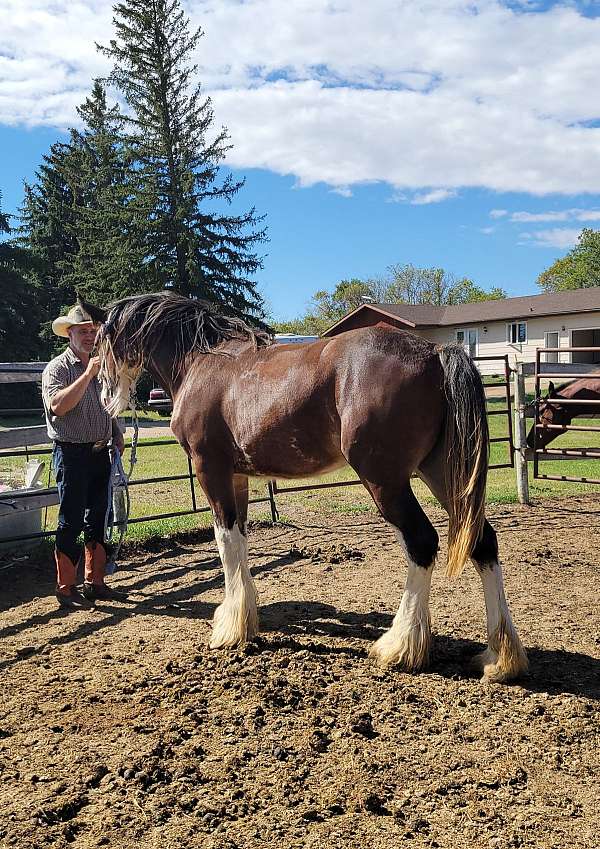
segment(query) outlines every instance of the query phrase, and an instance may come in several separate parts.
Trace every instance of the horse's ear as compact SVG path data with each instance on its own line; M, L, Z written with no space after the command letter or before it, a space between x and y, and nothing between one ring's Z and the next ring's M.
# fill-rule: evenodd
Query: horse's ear
M554 384L551 380L549 383L548 390L548 397L553 397L555 394L555 388Z
M86 301L77 293L77 301L89 315L94 323L99 324L104 324L107 319L107 311L100 307L93 305Z

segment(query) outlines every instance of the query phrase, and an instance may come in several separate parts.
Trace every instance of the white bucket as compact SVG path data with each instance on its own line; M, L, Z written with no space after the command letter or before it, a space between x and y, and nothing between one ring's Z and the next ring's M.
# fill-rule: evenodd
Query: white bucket
M6 493L7 498L0 500L0 550L29 548L39 544L39 539L5 542L3 541L18 536L26 536L39 533L41 529L41 522L42 508L38 506L29 506L27 498L10 496L20 496L25 493L35 494L41 487L39 480L44 464L36 460L31 460L26 465L25 476L26 486Z

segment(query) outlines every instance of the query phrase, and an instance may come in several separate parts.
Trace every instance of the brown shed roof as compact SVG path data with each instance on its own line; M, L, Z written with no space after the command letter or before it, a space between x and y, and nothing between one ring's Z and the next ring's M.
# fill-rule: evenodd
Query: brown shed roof
M411 327L453 326L467 324L505 320L512 320L559 314L567 314L592 311L600 311L600 286L563 292L486 301L450 306L435 306L427 304L412 305L408 304L363 304L324 332L325 337L343 331L343 325L349 317L361 310L372 310L391 317Z

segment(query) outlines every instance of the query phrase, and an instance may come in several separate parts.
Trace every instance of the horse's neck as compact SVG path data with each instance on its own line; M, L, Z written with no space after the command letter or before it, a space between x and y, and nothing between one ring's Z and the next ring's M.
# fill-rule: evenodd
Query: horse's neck
M560 396L570 399L580 399L582 400L594 398L600 395L600 379L596 378L582 378L575 381L559 390Z
M175 368L175 353L167 342L161 344L146 361L145 367L155 381L159 384L175 399L181 387L193 367L194 374L196 378L204 363L208 366L213 363L215 355L222 355L228 358L235 358L255 343L249 340L230 340L215 347L215 354L203 353L192 355L179 368Z
M175 399L185 375L185 368L181 366L178 370L174 368L175 358L174 352L170 350L168 346L163 344L146 360L145 367L155 382L159 384L173 399Z

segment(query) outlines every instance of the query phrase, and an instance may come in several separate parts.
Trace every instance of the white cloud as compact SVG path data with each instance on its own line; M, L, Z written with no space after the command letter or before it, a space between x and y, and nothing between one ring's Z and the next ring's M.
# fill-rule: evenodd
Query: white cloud
M495 232L496 228L494 227L483 227L485 228L480 228L480 232L485 235L490 235Z
M494 209L489 212L490 217L494 219L498 219L504 217L508 214L508 210L502 209Z
M538 213L532 213L524 211L512 213L510 219L513 222L530 223L567 221L571 220L584 222L589 221L591 222L600 220L600 210L586 210L574 208L557 211Z
M531 233L522 233L521 238L527 240L525 244L531 244L538 247L555 248L565 250L572 247L576 244L581 231L579 229L557 228L552 229L542 230Z
M568 211L564 210L565 211L540 213L518 212L513 213L509 219L513 222L541 222L562 221L566 221L569 217Z
M408 196L403 192L397 190L392 192L392 194L386 199L386 203L403 203L408 200Z
M339 195L345 198L349 198L353 196L353 192L349 187L345 186L342 186L331 189L331 192Z
M195 25L201 24L206 34L200 43L197 59L205 91L212 96L217 122L228 125L234 146L228 163L244 168L259 167L294 176L301 186L323 181L343 192L359 182L386 181L397 194L447 192L470 186L535 194L600 192L600 128L588 125L599 117L596 100L589 95L597 86L597 46L600 40L600 20L582 16L570 1L539 12L528 2L520 9L497 0L430 0L424 3L399 3L395 0L306 0L287 4L277 0L186 0ZM64 127L75 120L74 107L86 97L92 77L108 72L107 61L93 50L94 40L107 43L111 35L111 0L2 0L2 29L0 33L0 123Z
M440 188L414 195L411 201L411 204L416 205L422 205L434 203L438 203L456 196L457 192L454 190Z

